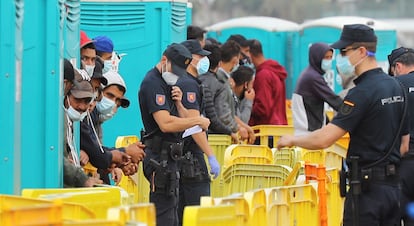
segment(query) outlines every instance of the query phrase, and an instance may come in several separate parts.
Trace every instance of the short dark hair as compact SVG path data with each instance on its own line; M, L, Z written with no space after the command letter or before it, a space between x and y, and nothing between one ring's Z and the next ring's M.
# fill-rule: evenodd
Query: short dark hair
M204 35L207 31L202 28L198 26L193 25L189 25L187 28L187 40L193 39L202 40L204 37Z
M209 58L210 64L209 69L212 70L213 70L218 67L218 65L221 60L221 53L220 46L217 44L212 43L210 44L206 44L204 48L206 50L211 52L211 54L207 56Z
M401 55L396 59L394 60L393 65L389 65L391 66L395 65L398 62L402 63L404 65L409 66L413 66L414 64L414 53L412 52L407 52Z
M250 82L253 79L254 71L252 68L242 65L240 65L237 70L233 72L231 76L233 79L236 85L237 86L242 85L246 82Z
M90 43L89 43L83 46L81 49L96 49L94 43L92 42Z
M227 40L227 41L232 40L236 42L242 47L248 47L249 45L248 41L243 35L237 34L233 34L235 35L231 35Z
M351 45L353 48L360 47L364 47L369 51L373 53L377 52L376 51L377 46L377 42L356 42Z
M256 56L263 55L262 45L260 41L255 39L254 39L247 41L249 42L250 52L251 55Z
M225 62L230 62L233 57L238 56L240 55L241 49L240 45L236 42L232 40L228 40L230 41L226 41L221 47L221 51L222 61Z

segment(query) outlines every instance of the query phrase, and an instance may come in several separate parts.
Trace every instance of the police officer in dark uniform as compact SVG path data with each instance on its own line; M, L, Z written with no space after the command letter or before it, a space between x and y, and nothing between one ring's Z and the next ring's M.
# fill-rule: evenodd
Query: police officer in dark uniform
M413 215L409 216L407 212L408 203L414 203L414 180L412 180L412 175L414 171L414 120L408 118L410 128L409 147L402 146L401 151L402 157L400 167L401 198L401 217L404 223L404 226L413 226L414 224ZM414 115L414 50L410 48L400 47L401 48L394 49L388 57L390 68L390 75L396 76L396 79L400 81L406 90L408 99L408 115ZM407 150L409 152L403 152Z
M199 205L201 196L210 196L210 179L203 153L207 155L209 163L211 167L211 173L217 178L220 168L219 164L215 157L212 149L208 143L206 132L200 132L184 138L183 158L180 162L180 183L178 213L179 221L179 225L182 225L183 212L186 205ZM203 74L207 72L209 68L209 60L207 57L211 52L203 50L198 40L191 39L181 43L192 53L192 61L187 69L187 74L181 77L177 82L177 86L179 86L183 93L183 100L177 105L178 109L184 109L183 113L185 117L195 117L204 114L204 103L203 98L204 94L201 81L197 78L199 74Z
M181 102L182 92L175 84L179 77L186 74L186 69L192 59L192 55L183 45L174 43L167 47L159 63L147 73L141 84L139 92L139 101L142 119L145 128L145 132L142 136L142 142L146 145L145 150L146 155L143 162L143 171L145 176L150 183L150 202L154 203L156 208L157 222L157 226L174 226L178 225L177 211L179 180L179 174L177 166L177 161L181 158L182 152L182 131L191 127L198 125L204 130L208 130L209 120L200 116L185 118L180 118L174 102Z
M279 140L278 148L286 146L298 146L310 149L327 148L348 132L350 133L350 141L346 159L347 166L350 170L348 177L350 188L346 194L343 219L343 226L358 225L362 226L371 225L382 225L387 226L400 225L399 190L399 177L398 167L400 163L400 146L403 135L408 137L408 129L406 125L405 114L406 107L404 90L394 78L389 76L378 67L375 57L377 38L372 28L361 24L344 25L339 42L335 42L331 47L341 50L336 59L338 72L345 76L358 75L354 82L356 86L347 94L338 113L329 124L305 136L284 136Z

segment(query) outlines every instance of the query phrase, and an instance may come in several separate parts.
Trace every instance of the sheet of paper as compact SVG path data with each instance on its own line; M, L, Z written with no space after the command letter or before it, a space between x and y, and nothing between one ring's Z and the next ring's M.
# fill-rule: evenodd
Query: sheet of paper
M184 138L188 136L190 136L194 134L202 132L202 128L198 125L194 126L185 130L182 136L182 138Z

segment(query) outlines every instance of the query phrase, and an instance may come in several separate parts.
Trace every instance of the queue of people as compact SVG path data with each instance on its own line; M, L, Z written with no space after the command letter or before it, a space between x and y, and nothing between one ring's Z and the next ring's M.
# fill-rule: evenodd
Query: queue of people
M248 40L240 34L234 34L224 43L205 38L206 30L196 26L189 26L187 32L188 41L168 45L158 63L148 71L140 85L138 99L144 131L141 141L124 148L110 148L102 145L103 130L101 124L113 117L120 107L128 109L130 102L125 96L127 86L118 71L119 58L109 37L101 36L91 39L82 31L80 49L81 69L74 67L66 59L64 66L66 148L65 153L65 186L91 186L97 183L110 183L109 172L117 183L123 175L132 175L137 172L138 166L142 161L144 174L150 185L150 201L156 205L157 225L182 225L183 209L188 205L200 205L200 196L210 196L210 179L219 176L220 166L208 141L208 134L226 134L232 137L234 143L244 142L252 145L256 140L252 126L268 124L277 125L287 125L285 79L289 76L283 66L276 61L265 58L260 40ZM408 225L414 225L404 208L414 200L412 184L408 178L412 168L413 127L408 115L414 114L409 103L413 101L414 79L412 75L414 60L414 50L405 48L396 49L389 55L390 73L398 79L389 76L378 67L375 59L377 40L374 30L363 24L344 25L340 39L330 46L325 43L313 43L309 49L309 65L301 74L292 98L292 106L295 136L285 135L279 140L278 147L298 146L310 149L319 149L328 147L345 134L350 133L350 143L344 167L351 169L346 176L351 186L346 194L343 225L400 225L401 219ZM336 57L336 68L344 80L353 85L345 94L337 95L330 89L323 75L333 69L332 61L336 48L340 52ZM76 144L73 138L73 121L81 121L80 156L77 155ZM99 178L89 177L82 172L81 167L89 162L99 169ZM337 112L332 121L328 121L325 114L325 102Z

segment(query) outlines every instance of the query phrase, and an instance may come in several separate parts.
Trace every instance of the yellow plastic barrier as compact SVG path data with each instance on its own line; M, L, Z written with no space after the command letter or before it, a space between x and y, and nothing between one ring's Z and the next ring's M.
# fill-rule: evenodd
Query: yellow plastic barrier
M294 166L298 161L302 160L301 154L301 150L300 149L295 147L296 148L283 148L278 150L275 148L273 148L271 149L274 157L274 164L286 165L290 167L294 167Z
M22 197L45 199L46 200L53 200L60 199L64 202L68 202L80 204L86 207L91 210L93 210L97 218L102 219L106 219L107 214L107 210L111 207L119 206L127 201L128 197L123 194L121 188L117 187L97 187L93 188L76 188L66 189L68 188L60 189L22 189Z
M267 201L267 216L268 226L285 226L289 225L290 218L289 217L289 202L290 204L289 195L289 190L285 187L275 187L266 189L265 190Z
M328 219L328 225L331 226L337 226L342 225L343 208L344 200L345 199L340 196L339 183L339 169L333 168L326 170L327 176L327 185L326 183L327 191L327 195Z
M261 190L257 190L249 191L244 193L243 196L249 205L250 214L249 221L249 225L253 226L258 225L267 225L267 217L266 212L267 208L266 195L264 189L259 189Z
M236 218L235 222L237 226L246 226L250 225L248 224L250 217L249 205L248 205L247 201L243 198L241 194L233 194L233 195L225 197L222 198L220 203L218 204L223 205L234 205Z
M146 179L143 174L142 167L142 163L140 163L138 169L137 173L131 176L127 176L123 175L119 184L119 186L125 190L132 197L133 203L145 202L149 202L149 183ZM125 147L131 144L135 143L139 141L138 137L134 135L128 136L120 136L116 138L115 145L116 148Z
M7 195L0 195L0 225L5 226L18 226L22 225L29 226L42 225L61 226L63 222L63 218L62 201L58 200L54 202L43 200L34 199L15 196Z
M224 154L226 149L230 144L231 146L231 137L227 135L212 134L208 134L208 141L211 148L212 148L217 160L222 168L224 161ZM210 195L213 197L219 197L223 196L224 182L222 177L222 173L218 177L211 181L210 188ZM208 165L208 161L206 157L206 162Z
M241 163L242 164L271 164L273 161L273 154L270 148L266 146L260 145L254 145L236 144L234 145L230 145L226 150L224 155L224 159L223 170L225 170L233 164Z
M128 225L134 223L139 223L143 225L150 226L156 226L156 219L155 208L154 204L150 203L143 203L141 204L135 204L130 206L110 208L108 211L108 219L113 220L120 221L124 226L124 224Z
M290 202L289 205L289 209L290 225L303 226L319 226L318 198L316 191L312 185L306 184L307 185L302 185L288 186L287 188L289 192L289 198Z
M272 187L279 186L283 185L283 184L292 170L290 167L281 165L265 164L234 164L229 167L225 169L223 173L224 185L224 195L229 195L233 193L244 192L255 189Z
M66 222L62 225L65 226L123 226L125 225L120 222L111 220L106 220L100 219L102 220L88 220L78 221Z
M272 147L276 147L279 139L282 135L289 134L294 134L294 127L291 125L255 125L257 126L252 126L253 131L254 130L256 137L260 137L260 145L270 146L269 141L269 137L273 137L273 140Z
M90 177L96 177L97 175L97 168L93 166L89 161L84 167L83 165L83 169L86 175L88 175Z
M183 222L183 226L220 226L224 225L229 226L240 226L236 222L236 213L234 205L220 205L218 206L212 206L208 207L202 206L189 206L185 207L184 211Z

